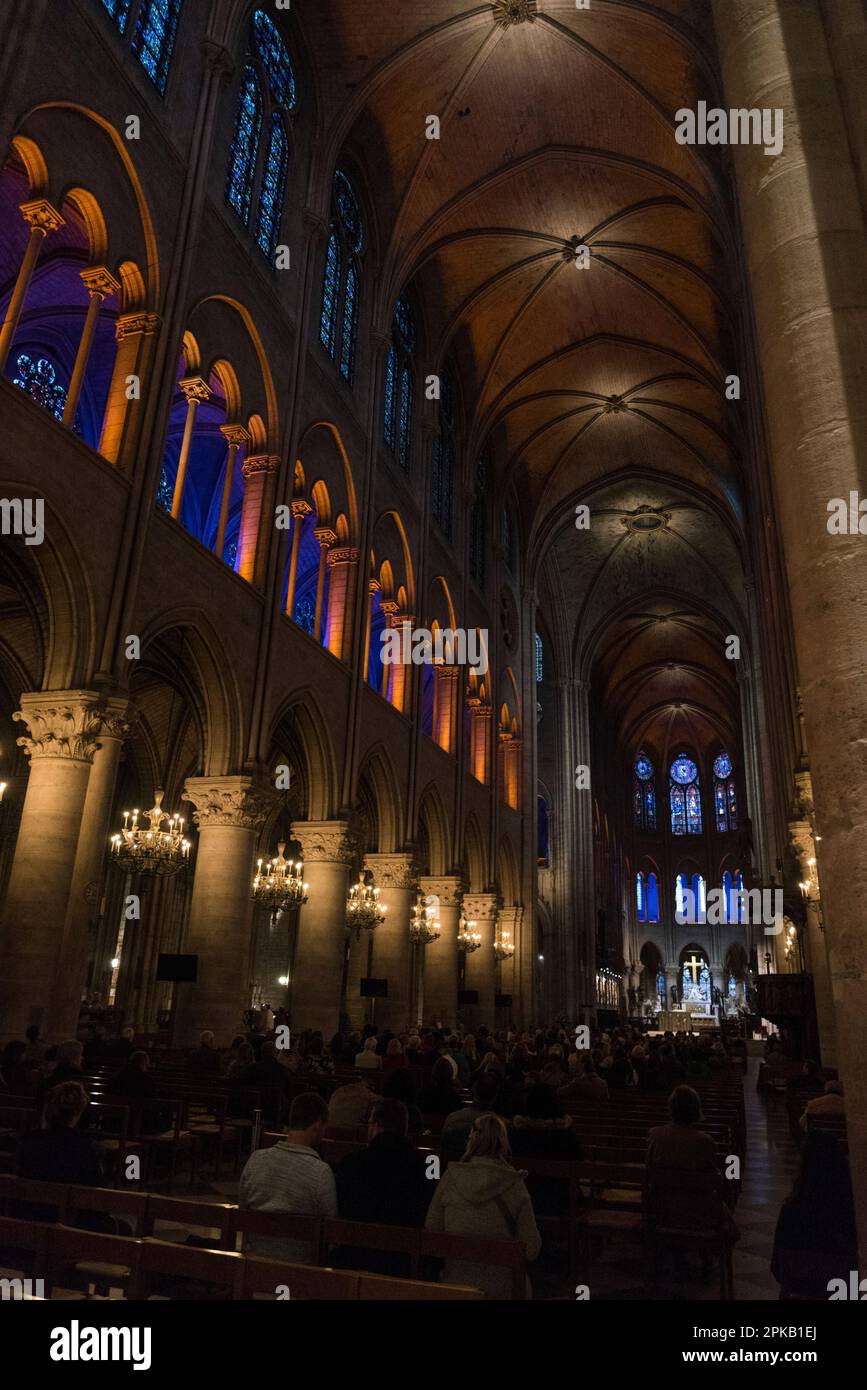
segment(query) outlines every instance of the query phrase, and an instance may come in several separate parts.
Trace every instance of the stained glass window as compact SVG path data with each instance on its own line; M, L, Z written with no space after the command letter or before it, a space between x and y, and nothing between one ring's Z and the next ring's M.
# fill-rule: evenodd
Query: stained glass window
M173 499L174 487L173 481L170 476L167 466L163 465L161 471L157 494L157 502L160 507L167 512L171 512Z
M479 588L484 590L486 566L486 495L488 471L488 458L484 454L478 461L474 494L470 517L469 538L469 561L470 575Z
M255 50L267 76L272 99L274 103L291 111L296 106L296 87L293 69L287 50L274 24L263 11L257 10L253 17L253 29Z
M223 558L225 563L231 568L234 569L236 565L238 548L238 538L236 537L228 543L225 549Z
M439 434L433 441L432 460L432 510L435 522L447 537L451 537L452 523L452 499L455 453L454 430L454 398L450 379L443 374L440 385Z
M735 1000L737 996L737 983L733 974L730 974L728 978L728 996L733 1000Z
M636 876L637 919L640 922L644 922L646 917L645 887L643 874L640 871Z
M535 652L535 679L537 683L541 683L543 679L543 643L540 635L538 632L534 634Z
M336 229L332 223L327 246L320 326L320 340L333 358L335 352L336 340L337 313L341 278L340 267L340 248Z
M723 885L725 905L725 921L732 923L739 923L743 922L744 905L743 900L740 896L744 888L743 874L738 869L733 876L729 870L723 874Z
M405 296L400 296L394 307L392 323L392 342L387 359L383 435L385 442L396 455L404 471L409 471L412 429L413 385L412 352L415 341L415 326L412 311Z
M633 816L635 828L651 832L656 831L655 776L653 764L645 752L640 751L634 764L633 799Z
M44 356L35 359L26 353L21 353L16 359L16 374L12 383L21 388L39 404L52 413L58 420L62 419L68 389L57 380L57 370L55 364L48 358Z
M273 260L278 242L279 232L284 200L288 162L288 142L282 119L278 113L273 113L271 131L259 199L256 233L256 239L261 249L269 260Z
M313 636L315 624L315 605L313 599L309 596L303 596L297 601L293 620L309 635Z
M656 872L651 872L648 877L646 897L647 899L647 912L646 917L648 922L659 922L658 891L658 882Z
M721 833L737 829L737 801L732 761L726 752L722 752L715 760L713 765L714 779L714 802L716 829Z
M115 23L122 34L125 30L129 12L131 0L102 0L103 6Z
M255 69L247 67L243 75L234 135L230 155L227 183L227 198L245 225L249 222L253 185L255 174L262 119L261 95Z
M398 455L401 466L405 471L409 471L412 422L413 392L413 384L408 364L404 366L401 374L399 424Z
M395 441L395 421L394 417L396 393L397 352L393 346L389 349L386 366L385 398L384 411L384 441L393 450Z
M340 371L345 380L351 383L354 373L354 362L357 331L358 274L354 265L350 264L347 270L345 283L343 322L340 365Z
M360 272L360 258L364 245L364 227L359 205L348 176L339 168L335 171L332 194L332 219L326 256L320 329L320 339L331 357L339 356L339 372L350 385L353 378L358 315Z
M514 540L513 519L509 507L504 507L501 516L501 540L506 562L510 569L514 568L513 556Z
M176 35L182 0L143 0L137 17L132 49L160 93L164 94Z
M670 768L670 801L672 833L677 835L701 833L702 829L701 805L697 766L694 761L685 754L681 753L673 761Z

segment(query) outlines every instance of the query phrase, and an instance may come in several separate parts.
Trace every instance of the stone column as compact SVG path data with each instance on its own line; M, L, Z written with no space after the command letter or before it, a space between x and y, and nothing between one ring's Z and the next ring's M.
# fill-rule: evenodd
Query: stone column
M458 876L434 877L425 876L420 879L421 891L426 895L435 895L439 901L440 938L425 948L423 986L422 1018L425 1023L435 1020L452 1025L456 1022L459 957L457 936L465 885Z
M290 503L293 520L290 559L286 604L285 612L289 618L293 618L295 592L297 577L298 558L302 528L306 517L312 513L312 507L304 498L296 498Z
M832 1068L838 1066L833 999L826 938L821 905L821 895L812 822L813 803L810 772L795 773L796 793L793 818L789 822L789 836L799 867L800 878L798 886L804 892L806 925L806 967L812 975L822 1066Z
M126 718L128 705L125 699L103 701L96 748L88 781L74 868L65 916L52 997L49 1026L53 1038L74 1037L77 1031L81 996L86 980L90 944L89 927L98 915L111 828L111 816L120 754L129 728Z
M85 379L88 363L102 303L107 296L119 294L121 288L120 284L105 267L92 267L79 273L89 295L89 303L62 416L62 425L72 428Z
M199 402L208 400L212 393L207 383L201 378L192 376L180 380L178 384L187 401L187 412L179 455L172 501L171 514L174 519L181 521L186 477L195 424L195 420Z
M296 1031L308 1028L321 1029L326 1043L336 1030L339 1022L346 929L346 906L354 845L346 821L294 822L290 833L301 846L308 900L299 910L293 976L290 983L292 1002L292 1028Z
M495 1025L496 959L494 952L494 944L500 900L497 893L472 894L464 895L463 914L469 920L474 920L482 938L481 948L467 955L465 977L465 989L478 991L479 1004L465 1011L475 1027L481 1024L493 1029Z
M0 373L4 370L18 326L26 297L45 237L49 233L64 225L65 218L45 199L37 199L20 205L20 212L31 229L24 255L7 309L0 336Z
M91 767L101 728L98 693L76 690L23 694L13 719L27 725L31 734L16 741L30 756L30 771L6 899L0 957L0 1041L20 1038L31 1021L42 1025L50 1035L55 1033L50 1013L61 932L67 912Z
M274 792L249 776L195 777L188 780L182 797L196 808L192 817L199 830L189 925L184 951L198 956L197 983L177 985L174 1041L180 1046L193 1046L202 1030L213 1029L219 1046L225 1045L243 1028L242 1015L248 1005L252 912L252 886L256 837L273 806Z
M114 324L117 347L98 448L100 453L110 462L123 463L131 459L136 448L138 431L142 416L142 392L152 363L161 321L157 314L141 311L121 315ZM139 384L138 393L130 394L130 377L137 377Z
M227 443L227 453L219 519L215 545L215 555L222 560L237 456L240 448L246 446L250 440L249 432L238 424L230 424L219 427Z
M252 585L261 583L264 561L265 546L262 542L264 538L265 517L271 515L270 500L279 463L277 455L264 455L247 456L243 465L244 490L239 534L237 572Z
M455 752L455 748L459 694L461 687L461 670L458 666L435 666L434 679L433 739L447 753Z
M411 910L418 891L417 868L410 854L370 854L365 857L364 867L372 872L375 886L380 888L380 905L387 909L384 923L374 932L374 975L388 980L388 998L376 1002L376 1021L380 1028L391 1028L395 1033L405 1028L409 1020L411 988L410 969L411 956L409 930Z
M863 491L867 437L864 343L867 338L867 267L864 255L864 218L848 135L820 7L809 0L713 0L726 103L733 108L780 108L784 113L784 149L775 159L753 145L737 145L730 151L737 182L767 420L769 453L775 482L777 522L783 539L815 801L821 878L841 1077L845 1090L850 1157L863 1262L867 1265L867 1070L864 1065L864 1002L867 995L867 928L862 907L867 893L867 781L863 742L867 725L867 692L863 668L863 598L867 588L867 542L856 524L834 534L828 505Z
M360 553L357 548L345 546L331 549L328 554L328 565L329 573L326 636L326 646L340 660L348 660L352 650L354 607L357 584L356 569Z
M313 637L316 642L322 642L322 622L325 599L325 592L328 556L330 549L337 539L336 533L329 527L318 526L314 528L314 535L320 548L320 552L317 581Z

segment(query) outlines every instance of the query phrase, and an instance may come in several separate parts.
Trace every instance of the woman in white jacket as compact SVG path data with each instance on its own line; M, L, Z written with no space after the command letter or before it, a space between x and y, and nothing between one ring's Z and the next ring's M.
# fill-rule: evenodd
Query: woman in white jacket
M522 1243L528 1261L534 1260L541 1250L541 1239L523 1176L509 1162L511 1153L506 1125L500 1117L491 1112L476 1117L463 1157L459 1162L450 1164L437 1186L425 1223L426 1229L439 1232L518 1240ZM443 1273L444 1282L480 1287L488 1299L509 1299L511 1295L511 1273L505 1268L447 1259ZM527 1297L533 1296L528 1279Z

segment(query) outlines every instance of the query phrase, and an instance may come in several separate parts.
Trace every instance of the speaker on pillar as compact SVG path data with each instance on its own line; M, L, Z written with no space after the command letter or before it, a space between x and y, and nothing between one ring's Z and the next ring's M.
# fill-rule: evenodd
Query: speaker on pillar
M458 993L458 1002L459 1006L464 1006L477 1005L479 1001L479 990L460 990Z
M364 977L360 981L360 994L362 998L375 998L388 996L388 980L384 978Z

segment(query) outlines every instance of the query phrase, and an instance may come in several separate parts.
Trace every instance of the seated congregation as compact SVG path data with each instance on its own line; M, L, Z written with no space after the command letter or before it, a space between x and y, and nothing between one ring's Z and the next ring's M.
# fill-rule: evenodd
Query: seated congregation
M0 1071L0 1261L5 1276L42 1279L47 1297L368 1299L519 1298L606 1297L621 1247L633 1253L646 1297L715 1296L733 1298L739 1176L747 1165L743 1070L717 1035L642 1035L629 1027L593 1033L589 1050L578 1051L567 1029L450 1031L432 1028L397 1036L368 1027L363 1033L296 1034L290 1050L277 1048L275 1033L238 1037L222 1052L209 1031L185 1054L137 1048L133 1032L45 1049L35 1028L4 1050ZM814 1064L796 1064L771 1045L757 1078L769 1104L786 1072L786 1105L803 1150L793 1190L780 1211L771 1265L782 1298L827 1298L827 1283L854 1268L855 1231L839 1082L823 1082Z

